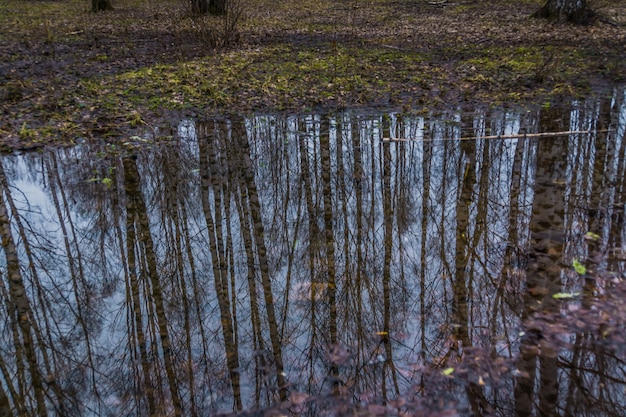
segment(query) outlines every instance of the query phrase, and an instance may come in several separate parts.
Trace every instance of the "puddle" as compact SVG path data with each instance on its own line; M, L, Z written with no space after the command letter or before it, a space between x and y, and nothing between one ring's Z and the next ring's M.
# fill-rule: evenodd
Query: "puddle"
M427 117L349 113L335 115L263 116L203 122L183 120L169 143L84 146L2 157L0 161L0 225L4 242L0 268L2 303L0 414L98 416L120 415L193 416L272 408L277 415L626 415L624 346L626 241L625 206L626 99L624 91L616 91L612 100L573 103L571 108L519 112L479 109L471 113L451 112ZM542 137L544 132L577 132Z

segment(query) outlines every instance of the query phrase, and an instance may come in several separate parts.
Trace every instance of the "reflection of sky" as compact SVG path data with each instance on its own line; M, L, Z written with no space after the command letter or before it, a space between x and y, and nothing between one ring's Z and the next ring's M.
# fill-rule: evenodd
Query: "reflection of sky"
M421 352L429 361L448 352L454 280L467 280L469 333L474 342L501 347L515 343L516 333L507 340L503 328L520 324L510 306L492 309L502 281L506 279L508 244L526 249L532 212L537 142L527 139L479 140L461 144L463 116L459 111L429 118L392 115L339 114L334 116L283 117L267 115L243 119L260 200L277 315L285 328L284 355L289 380L306 386L310 379L325 380L327 369L327 310L323 298L318 300L313 321L311 300L305 299L313 278L324 279L323 215L322 170L330 169L340 335L341 341L360 351L357 364L341 370L353 377L360 390L380 386L378 334L383 324L382 277L384 266L385 220L392 216L391 297L391 333L395 364L407 375ZM164 290L177 359L185 360L183 317L173 276L180 273L189 285L193 271L202 283L201 294L187 293L200 299L200 317L193 316L191 351L199 359L205 342L215 363L205 364L197 359L198 378L209 377L224 382L223 346L210 255L199 193L198 146L200 131L192 120L184 120L178 127L179 144L172 147L137 150L143 197L146 202ZM138 361L124 355L129 342L127 299L121 255L126 240L124 207L110 207L113 190L94 185L66 189L69 207L78 241L70 236L72 251L83 251L88 282L102 288L98 281L115 270L117 285L112 293L94 291L99 302L100 334L94 335L97 354L109 368ZM36 249L44 251L36 268L55 272L41 282L56 294L54 310L71 312L57 319L64 323L52 333L59 338L73 332L76 356L84 355L82 335L75 330L76 300L72 295L62 233L48 181L36 168L41 156L4 156L3 160L14 198ZM584 231L590 221L576 208L594 204L593 167L597 162L594 146L601 140L607 140L606 173L616 180L625 165L619 156L626 124L626 99L620 100L613 134L594 136L595 142L582 135L568 137L567 170L568 226ZM217 218L230 226L233 290L232 301L236 308L245 401L254 397L254 354L270 355L266 319L263 323L263 347L255 353L245 251L235 194L224 196L232 201L230 212L219 212ZM476 111L471 120L474 136L514 135L529 128L519 112ZM476 177L469 194L467 241L471 244L466 276L456 276L457 221L460 187L469 168ZM172 237L177 229L164 186L173 181L180 185L177 210L185 208L187 217L179 217L189 232L191 242L181 244L194 257L194 271L184 253L185 265L177 265ZM572 130L594 128L600 108L579 105L570 114ZM86 169L82 179L72 171L76 159L58 151L60 177L73 184L87 184L94 170ZM310 235L302 179L303 171L310 180L314 221L320 229L319 243ZM384 145L389 147L392 214L383 212ZM331 167L321 167L320 134L329 134ZM112 398L119 393L110 381L116 373L104 367L97 372ZM233 135L232 124L214 123L208 135ZM363 181L358 185L355 180L355 145L362 154ZM392 137L408 138L412 141L381 143L388 122ZM585 256L584 245L570 242L568 256ZM364 304L361 324L351 321L358 303ZM516 158L519 165L520 189L512 188ZM601 196L609 203L617 201L615 186ZM152 309L146 281L141 306ZM163 161L178 160L182 166L166 172ZM100 214L108 219L110 227L96 231ZM210 340L199 340L197 327L204 324ZM359 268L365 283L357 292L354 279ZM601 228L607 237L613 224L607 215ZM316 251L314 271L307 265L311 249ZM120 159L114 155L107 161L120 171ZM107 265L97 264L102 247L106 253ZM10 338L5 334L2 349L11 351ZM301 152L306 152L310 165L302 167ZM357 207L357 186L362 194L362 207ZM70 368L84 357L66 359ZM357 224L362 224L362 240L357 240ZM222 396L220 408L227 409L228 398ZM362 265L355 264L359 251L365 260ZM513 227L520 240L510 243ZM153 319L143 317L142 325L149 326ZM291 274L291 288L286 288L288 270ZM360 324L367 335L356 334ZM521 283L507 281L502 288ZM22 244L20 256L26 260ZM415 381L405 380L405 388Z
M14 191L12 192L12 196L19 212L23 214L34 229L44 232L47 237L52 238L53 231L58 228L56 224L58 220L55 217L55 210L50 198L49 194L41 183L36 183L31 180L22 179L12 183ZM23 170L28 169L19 156L15 161L16 163L13 168L17 170Z
M36 154L25 154L2 158L6 174L16 179L10 182L10 191L13 202L20 215L20 222L30 244L42 250L34 252L34 256L38 258L38 264L46 268L41 277L45 282L64 275L64 269L65 255L63 249L63 235L56 210L52 200L47 179L42 178L41 171L41 162L44 158ZM17 242L22 241L17 222L13 221L12 226L13 239ZM23 245L17 245L21 257L26 256ZM64 259L59 262L58 258Z

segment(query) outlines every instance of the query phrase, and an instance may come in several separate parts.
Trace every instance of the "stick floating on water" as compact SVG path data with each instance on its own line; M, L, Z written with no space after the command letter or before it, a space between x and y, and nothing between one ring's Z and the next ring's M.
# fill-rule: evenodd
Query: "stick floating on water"
M488 140L497 139L512 139L527 138L550 137L555 137L576 134L580 134L599 133L608 132L608 128L603 130L568 131L535 133L527 133L508 135L501 135L479 136L455 138L443 138L439 139L429 138L416 139L404 138L383 138L382 142L402 142L423 140L423 141L446 140L469 140L484 139Z

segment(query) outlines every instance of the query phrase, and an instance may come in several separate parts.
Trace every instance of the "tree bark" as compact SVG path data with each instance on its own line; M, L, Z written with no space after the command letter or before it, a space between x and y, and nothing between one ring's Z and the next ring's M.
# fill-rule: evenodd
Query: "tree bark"
M203 15L209 12L211 15L218 16L225 15L226 13L227 0L191 0L191 7L193 15ZM104 0L92 0L95 1L106 1Z
M557 21L564 21L572 23L581 24L588 23L593 17L594 13L588 6L586 0L547 0L545 4L531 16L533 17L544 18Z
M209 8L208 1L206 0L191 0L191 8L192 14L197 15L203 15L207 13Z
M218 16L225 15L227 12L227 0L209 0L209 12L211 15Z
M92 0L92 10L94 13L96 12L108 10L112 10L113 6L111 0Z

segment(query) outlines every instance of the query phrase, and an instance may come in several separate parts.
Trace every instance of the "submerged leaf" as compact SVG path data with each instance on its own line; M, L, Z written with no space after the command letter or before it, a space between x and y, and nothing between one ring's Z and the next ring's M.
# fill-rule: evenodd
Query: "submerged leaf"
M572 265L578 274L582 275L586 274L586 267L582 264L576 259L574 259L572 263Z
M452 374L454 372L454 368L450 367L442 371L442 374L448 376Z
M557 299L567 299L574 298L580 295L580 292L574 292L572 293L556 293L552 295L552 298Z

